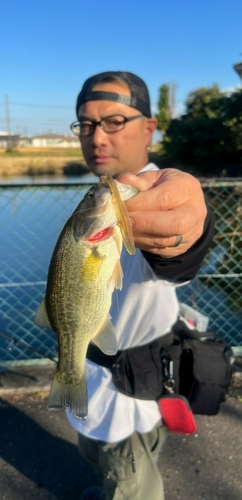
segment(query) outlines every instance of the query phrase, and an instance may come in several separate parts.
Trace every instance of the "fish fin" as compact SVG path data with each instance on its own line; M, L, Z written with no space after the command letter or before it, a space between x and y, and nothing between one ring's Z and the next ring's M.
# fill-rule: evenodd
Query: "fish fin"
M49 396L48 405L48 409L53 410L57 410L63 407L68 407L70 412L73 412L74 417L78 419L85 420L87 417L88 412L87 389L86 378L84 374L78 383L68 382L70 383L60 382L58 379L58 373L55 373L52 384Z
M114 327L111 321L111 319L109 315L105 323L102 328L99 332L95 337L91 339L101 350L103 352L108 355L112 355L116 354L117 350L117 340L114 331Z
M34 323L38 326L44 328L42 327L48 328L52 328L47 314L45 298L41 301L41 302L36 312L34 320Z
M112 280L114 283L114 288L120 290L122 289L123 281L123 273L121 265L119 260L117 260L114 270L112 278Z

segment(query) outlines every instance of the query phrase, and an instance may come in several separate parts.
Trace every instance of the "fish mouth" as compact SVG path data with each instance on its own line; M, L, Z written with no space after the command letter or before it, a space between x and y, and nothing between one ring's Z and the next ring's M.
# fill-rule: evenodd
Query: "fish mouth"
M108 228L103 229L92 236L92 237L86 240L92 243L98 242L106 239L111 235L112 231L112 227L108 227Z

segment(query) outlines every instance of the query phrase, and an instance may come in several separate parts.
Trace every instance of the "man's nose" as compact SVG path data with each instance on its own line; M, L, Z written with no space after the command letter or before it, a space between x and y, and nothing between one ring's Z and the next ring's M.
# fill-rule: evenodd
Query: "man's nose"
M94 144L99 146L102 144L106 144L107 142L107 135L104 131L102 127L100 125L96 125L95 129L92 135L92 140Z

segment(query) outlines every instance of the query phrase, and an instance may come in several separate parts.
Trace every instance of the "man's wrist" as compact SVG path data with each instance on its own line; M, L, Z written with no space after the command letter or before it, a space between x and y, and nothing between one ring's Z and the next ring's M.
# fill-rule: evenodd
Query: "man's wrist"
M213 239L214 233L214 224L215 218L211 209L207 207L208 209L203 232L200 238L185 252L174 257L166 257L148 252L142 250L143 255L151 267L158 276L162 278L177 282L181 282L190 280L194 278L202 264L204 258Z

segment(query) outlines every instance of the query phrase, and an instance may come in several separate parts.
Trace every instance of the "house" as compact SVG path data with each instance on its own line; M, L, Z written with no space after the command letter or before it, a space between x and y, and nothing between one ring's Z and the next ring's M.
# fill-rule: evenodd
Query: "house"
M21 148L33 147L34 148L67 148L80 149L80 143L78 137L67 135L63 135L52 133L44 134L32 137L14 134L9 135L8 132L0 131L0 149L6 149L14 147Z
M49 147L57 148L61 147L66 148L78 148L80 147L80 143L78 138L73 136L65 135L61 135L53 133L47 133L49 134L44 134L32 137L32 147L41 148L41 147L46 148L51 148Z
M0 131L0 149L9 149L15 147L29 147L31 144L31 138L27 136L17 135L19 134L10 134L9 136L8 132Z
M62 135L63 139L61 143L60 144L61 147L78 148L79 150L80 146L80 142L78 138L78 137L67 135Z

